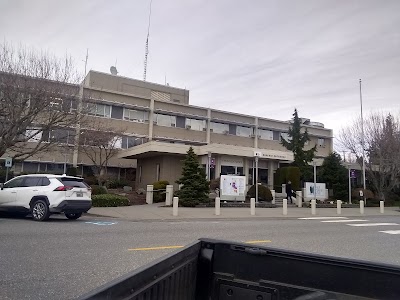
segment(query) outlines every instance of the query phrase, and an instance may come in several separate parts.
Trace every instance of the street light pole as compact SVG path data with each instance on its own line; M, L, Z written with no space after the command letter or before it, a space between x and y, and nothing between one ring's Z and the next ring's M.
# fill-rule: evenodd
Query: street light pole
M313 161L314 175L314 200L316 200L316 163L317 162Z
M258 161L259 157L257 156L255 156L255 169L256 167L255 174L256 172L255 179L255 186L256 184L255 191L256 201L258 204Z
M349 200L349 204L352 204L351 197L351 170L350 166L351 166L349 162L348 167L348 178L349 188L348 190L349 194L348 198Z
M362 164L363 180L363 184L364 196L363 194L364 200L364 204L366 200L365 197L366 184L365 165L365 149L364 130L363 112L362 95L362 83L361 79L359 79L360 97L361 116L361 125L362 135L361 139L362 145Z

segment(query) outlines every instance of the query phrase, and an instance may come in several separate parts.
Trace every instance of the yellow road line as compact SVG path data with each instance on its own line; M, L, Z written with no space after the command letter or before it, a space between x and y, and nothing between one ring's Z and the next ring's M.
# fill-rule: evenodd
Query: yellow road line
M185 246L163 246L159 247L154 247L142 248L138 248L128 249L128 251L141 251L156 250L171 249L175 249L182 248Z
M252 244L265 243L269 243L272 241L270 240L255 240L253 241L247 241L244 243L248 244Z
M136 248L128 249L128 251L145 251L156 250L175 249L183 248L185 246L178 245L174 245L176 246L166 246L152 247L140 248ZM251 241L247 241L243 243L250 244L269 243L272 241L270 240L255 240Z

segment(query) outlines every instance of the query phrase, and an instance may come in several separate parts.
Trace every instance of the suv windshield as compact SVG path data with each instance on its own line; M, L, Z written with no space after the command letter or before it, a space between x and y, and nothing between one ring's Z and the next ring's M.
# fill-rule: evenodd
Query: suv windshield
M56 178L65 186L69 186L83 188L87 188L87 186L83 181L83 179L76 178L62 177L60 178Z

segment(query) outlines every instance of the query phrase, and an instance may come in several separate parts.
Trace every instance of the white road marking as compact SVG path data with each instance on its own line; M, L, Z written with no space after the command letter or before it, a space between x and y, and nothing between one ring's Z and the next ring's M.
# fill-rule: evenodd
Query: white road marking
M349 219L346 217L308 217L304 218L299 218L297 219L304 220L322 220L337 219Z
M379 231L379 232L391 234L400 234L400 230L390 230L386 231Z
M86 224L90 224L104 226L117 224L117 222L110 222L99 221L95 222L85 222Z
M345 224L349 226L365 227L382 226L389 226L400 225L396 223L367 223L363 224Z
M355 222L365 222L369 220L355 219L350 220L346 220L340 219L342 220L328 220L322 221L320 222L327 223L340 223Z

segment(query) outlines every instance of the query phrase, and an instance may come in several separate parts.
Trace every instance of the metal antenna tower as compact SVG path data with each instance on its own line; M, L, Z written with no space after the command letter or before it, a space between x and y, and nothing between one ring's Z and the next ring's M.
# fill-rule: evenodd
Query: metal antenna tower
M148 23L148 29L146 41L145 48L144 68L144 71L143 80L146 81L147 69L147 62L149 50L149 35L151 20L151 12L152 0L150 2L149 18Z

